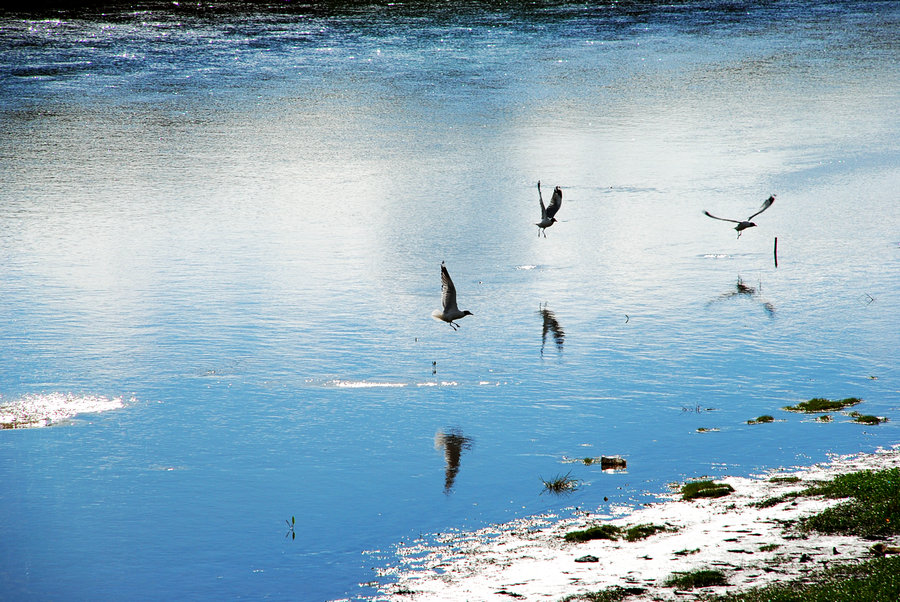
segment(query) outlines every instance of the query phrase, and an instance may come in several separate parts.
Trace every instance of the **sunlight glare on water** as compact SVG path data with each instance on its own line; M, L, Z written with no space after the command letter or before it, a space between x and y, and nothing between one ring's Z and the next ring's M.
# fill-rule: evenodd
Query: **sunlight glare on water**
M243 597L318 601L372 597L398 566L397 544L443 545L447 536L507 521L547 520L581 507L619 513L690 477L753 473L897 443L899 242L898 6L890 1L739 3L708 0L683 3L503 3L271 6L154 4L134 8L0 15L0 423L30 421L50 428L1 430L0 448L0 590L14 598L215 599ZM863 397L860 411L891 419L866 427L841 414L828 424L780 409L811 397ZM440 262L445 261L467 315L456 332L430 315L441 304ZM546 199L557 184L564 190L559 220L539 238L538 179ZM542 494L541 478L570 472L585 485L566 499ZM772 193L778 199L739 239L732 225L702 214L745 220ZM610 473L571 459L623 455L629 469ZM777 416L771 425L746 424L763 413Z

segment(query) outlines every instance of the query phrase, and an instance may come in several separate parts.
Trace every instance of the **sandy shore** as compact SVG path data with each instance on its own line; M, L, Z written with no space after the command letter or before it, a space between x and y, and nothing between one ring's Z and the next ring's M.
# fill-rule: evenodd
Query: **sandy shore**
M615 586L644 589L643 593L628 600L690 600L700 593L725 593L800 577L826 566L869 558L872 541L854 537L810 535L803 538L785 527L785 522L810 515L841 501L802 497L767 508L754 507L754 502L805 488L809 483L775 483L768 480L774 476L797 476L804 480L827 480L843 473L900 466L898 447L873 453L833 458L831 462L789 471L774 472L755 478L722 478L715 481L728 483L736 490L726 497L686 502L674 494L664 501L647 505L617 518L604 515L591 515L558 521L539 517L449 538L446 546L410 546L399 549L401 563L396 569L397 582L386 589L380 599L395 601L556 601L568 595L592 592ZM621 527L650 523L674 529L636 542L599 540L571 544L563 540L564 533L600 523L610 523ZM661 586L673 572L701 568L719 569L727 575L728 585L684 592ZM596 562L575 562L587 556L596 557Z

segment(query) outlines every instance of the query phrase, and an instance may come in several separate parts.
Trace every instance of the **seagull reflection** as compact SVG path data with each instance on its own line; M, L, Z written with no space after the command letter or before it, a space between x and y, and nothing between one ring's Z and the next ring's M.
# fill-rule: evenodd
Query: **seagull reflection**
M543 356L548 333L550 333L557 347L558 352L562 353L565 335L564 331L555 317L554 313L546 308L546 304L539 306L539 312L542 317L543 322L542 327L542 335L541 356Z
M436 450L443 449L445 461L445 476L444 493L448 495L451 491L456 477L459 471L461 454L463 449L471 449L472 443L471 438L464 436L459 430L453 429L448 433L439 431L435 434L434 445Z
M709 303L737 298L748 298L758 300L770 318L774 318L775 314L775 308L771 303L760 298L759 291L757 287L750 286L744 283L739 275L734 290L724 293Z

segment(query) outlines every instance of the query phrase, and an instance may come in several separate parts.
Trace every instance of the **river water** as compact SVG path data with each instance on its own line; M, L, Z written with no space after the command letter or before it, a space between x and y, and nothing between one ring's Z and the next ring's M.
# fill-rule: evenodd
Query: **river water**
M0 422L13 427L0 431L0 590L7 599L259 599L316 601L366 598L390 578L396 544L535 515L639 504L685 478L761 472L896 443L900 412L900 5L892 1L518 3L261 5L164 3L0 16ZM780 408L815 397L861 397L860 412L890 419L867 427L838 411L830 423ZM439 306L441 261L455 280L460 307L472 311L456 331L429 316ZM558 222L538 238L538 179L547 200L557 184L564 194ZM732 225L702 215L745 219L772 193L777 201L738 238ZM577 492L560 498L543 491L542 480L566 474L581 481ZM569 460L620 454L629 465L616 473ZM762 414L774 415L771 424L746 424Z

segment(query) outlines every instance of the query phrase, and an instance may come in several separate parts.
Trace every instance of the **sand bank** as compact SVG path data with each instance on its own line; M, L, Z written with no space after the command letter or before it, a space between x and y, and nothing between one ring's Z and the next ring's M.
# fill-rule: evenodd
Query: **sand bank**
M720 478L715 481L730 484L735 492L721 498L684 501L676 494L617 518L596 514L556 521L548 517L536 517L449 538L446 547L410 546L398 550L401 562L396 568L397 582L386 588L381 599L396 601L556 601L568 595L596 591L615 586L644 589L643 593L628 600L690 600L702 593L724 593L794 579L830 565L870 558L871 541L855 537L811 534L805 537L790 529L786 523L818 512L841 501L802 497L766 508L758 508L755 502L805 488L810 480L828 480L840 474L869 469L876 470L900 466L900 452L895 448L871 454L835 457L827 463L766 474L755 478ZM648 523L673 529L636 542L601 540L576 543L564 542L565 533L601 523L624 527ZM702 568L719 569L727 575L728 585L688 591L677 590L661 585L672 573ZM804 481L799 483L771 482L772 476L798 476ZM597 561L575 562L587 556Z

